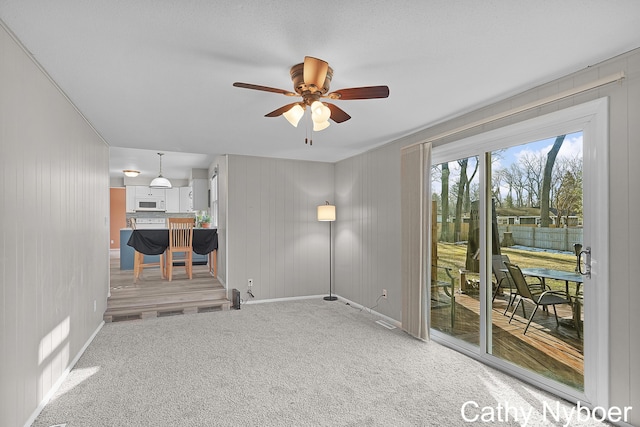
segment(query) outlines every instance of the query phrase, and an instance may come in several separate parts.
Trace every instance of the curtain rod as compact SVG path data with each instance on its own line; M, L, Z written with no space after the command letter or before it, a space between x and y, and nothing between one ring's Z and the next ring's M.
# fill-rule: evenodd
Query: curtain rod
M412 144L403 148L407 148L412 145L428 143L440 139L468 130L472 128L493 122L516 114L522 112L554 102L590 90L621 80L625 79L625 73L621 71L588 83L572 88L551 96L538 100L532 102L505 112L494 115L442 133L415 144Z

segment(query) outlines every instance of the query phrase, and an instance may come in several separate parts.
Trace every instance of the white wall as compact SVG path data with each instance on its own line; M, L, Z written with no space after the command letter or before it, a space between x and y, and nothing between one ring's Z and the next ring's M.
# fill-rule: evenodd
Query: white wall
M247 281L250 277L254 281L253 290L256 299L266 299L325 294L329 292L329 223L317 221L316 207L328 200L333 203L334 185L334 165L327 163L228 155L228 175L227 250L228 270L226 278L229 289L238 288L242 293L242 297L246 299Z
M24 425L101 323L106 304L109 283L108 174L108 147L65 97L0 24L0 316L0 425L10 427Z
M640 365L637 361L640 354L640 335L636 329L640 322L640 288L636 264L640 250L640 197L638 170L640 159L640 54L639 49L513 97L409 136L386 146L336 164L336 190L340 211L349 213L348 222L338 222L336 281L339 294L365 305L371 304L379 294L382 287L388 286L390 302L382 304L377 310L397 320L401 319L400 304L392 300L400 293L400 263L397 257L400 245L399 212L400 177L399 172L400 147L411 144L493 115L598 79L622 71L627 75L623 83L615 83L452 136L438 140L436 145L444 144L466 137L605 96L610 98L610 189L609 204L610 228L610 309L611 317L610 338L611 406L633 406L630 422L634 425L640 425ZM388 249L387 254L379 254L376 239L377 234L385 236L384 247ZM386 174L389 182L379 183L374 181L380 173ZM389 196L381 200L381 194Z

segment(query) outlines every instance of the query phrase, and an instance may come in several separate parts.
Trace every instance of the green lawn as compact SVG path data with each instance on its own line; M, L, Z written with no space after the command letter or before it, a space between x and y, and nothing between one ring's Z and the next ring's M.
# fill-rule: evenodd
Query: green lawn
M549 252L528 251L519 249L501 248L502 254L508 256L511 262L523 268L537 267L568 271L574 272L576 264L576 257L573 255ZM443 242L438 242L438 266L452 268L454 277L458 275L458 270L464 268L465 264L467 246L465 245ZM552 280L548 280L547 284L555 290L565 290L565 283ZM469 273L467 277L474 277L474 273ZM446 280L444 276L438 280ZM438 272L439 276L445 272ZM477 273L474 278L478 278Z

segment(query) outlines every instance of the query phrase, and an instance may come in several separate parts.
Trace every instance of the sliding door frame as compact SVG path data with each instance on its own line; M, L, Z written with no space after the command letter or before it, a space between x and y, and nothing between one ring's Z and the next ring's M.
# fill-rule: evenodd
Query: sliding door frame
M431 329L432 339L568 400L594 406L609 407L609 270L608 196L609 190L608 137L608 98L601 98L551 113L432 148L432 165L467 157L478 156L480 185L480 211L483 219L480 223L480 247L484 249L480 270L481 283L480 294L481 307L480 346L474 346L436 330ZM491 226L491 217L486 213L491 194L487 182L488 162L488 153L500 149L570 133L583 131L583 163L584 209L588 223L584 230L583 245L592 247L592 279L585 278L584 289L585 297L584 354L584 393L514 365L490 354L490 343L491 319L488 314L488 309L491 305L491 293L487 292L486 280L489 280L491 243L487 236Z

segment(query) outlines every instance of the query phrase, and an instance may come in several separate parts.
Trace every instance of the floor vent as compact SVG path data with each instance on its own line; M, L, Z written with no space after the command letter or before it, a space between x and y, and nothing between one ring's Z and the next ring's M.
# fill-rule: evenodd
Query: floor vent
M391 330L396 329L396 327L382 320L378 320L374 323L376 323L386 328Z
M140 314L136 314L134 315L127 315L117 316L113 316L112 322L126 321L133 320L141 320L141 318L142 318ZM50 426L53 427L55 426Z

